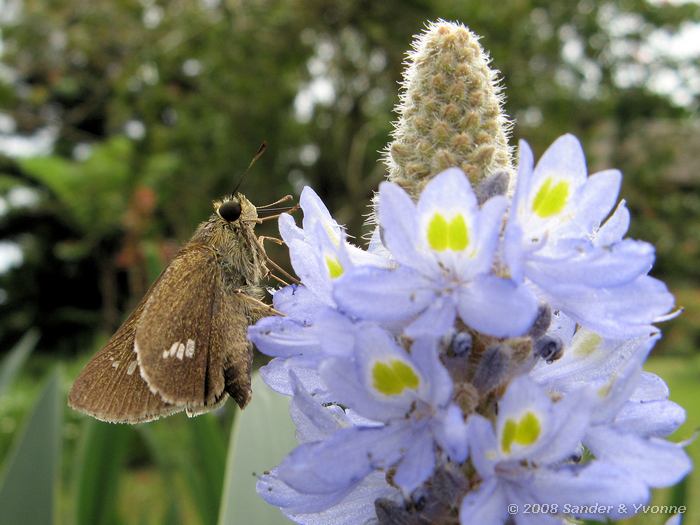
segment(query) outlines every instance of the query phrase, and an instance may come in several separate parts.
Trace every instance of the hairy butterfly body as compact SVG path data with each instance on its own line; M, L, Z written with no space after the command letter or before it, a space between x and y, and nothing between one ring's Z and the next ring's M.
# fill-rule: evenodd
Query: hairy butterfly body
M230 197L214 203L214 214L198 227L192 238L180 251L152 286L133 312L107 343L85 367L74 383L68 398L70 407L104 421L127 423L144 422L182 411L195 415L211 410L231 396L242 409L251 398L252 345L247 338L247 327L263 316L271 314L271 308L262 302L263 292L260 282L268 273L265 253L254 232L254 226L259 221L256 207L242 194L234 192Z

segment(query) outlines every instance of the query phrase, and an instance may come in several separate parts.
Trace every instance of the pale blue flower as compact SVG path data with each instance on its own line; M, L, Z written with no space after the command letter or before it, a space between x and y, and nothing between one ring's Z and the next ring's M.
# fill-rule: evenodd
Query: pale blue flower
M670 486L681 480L690 471L691 463L682 446L662 439L677 429L685 419L685 411L668 399L668 389L659 376L642 371L642 365L658 336L644 336L624 341L606 341L596 334L586 330L578 330L561 359L549 365L542 365L531 372L531 377L554 393L563 394L585 386L595 391L593 416L582 442L596 457L627 471L630 477L643 482L650 488Z
M464 461L467 452L466 427L461 411L451 402L452 384L449 375L439 360L435 342L423 338L414 342L410 354L398 345L390 334L376 327L367 326L356 334L356 359L330 358L320 366L321 377L334 400L364 419L366 423L339 430L323 441L304 444L293 451L277 469L277 476L289 486L302 493L319 494L337 493L349 489L374 471L396 468L392 481L407 494L430 477L439 459L436 447L440 447L444 456L458 462Z
M381 183L378 201L378 213L383 242L398 265L394 270L356 266L335 283L334 297L342 309L357 317L384 323L403 323L406 335L413 337L428 335L440 337L451 330L457 315L469 326L481 332L496 336L511 336L523 334L533 322L537 309L537 301L528 290L513 281L493 275L492 268L499 240L502 217L508 201L499 195L487 201L480 209L468 179L459 169L453 168L438 175L427 184L415 205L406 192L394 183Z
M584 154L577 139L571 135L564 135L552 144L533 169L533 156L528 144L521 140L517 185L510 212L503 250L504 261L515 280L519 282L525 278L551 307L562 311L577 322L607 337L616 338L632 337L655 331L652 323L662 319L674 305L673 298L663 283L647 275L654 261L654 248L647 243L623 238L629 224L629 213L622 202L608 219L616 202L622 177L617 170L607 170L588 177Z
M647 488L641 481L631 478L624 470L609 463L594 461L584 465L573 464L569 458L576 456L592 416L593 401L587 389L580 389L570 393L560 401L553 402L543 389L525 375L512 381L500 402L495 425L480 415L472 415L469 420L470 457L481 479L478 488L466 495L461 505L460 518L462 524L502 525L508 516L508 505L513 504L524 510L526 504L538 503L558 506L558 512L563 513L565 504L591 507L595 504L606 506L603 514L596 512L581 512L577 517L596 519L622 517L628 512L620 512L619 505L624 504L631 510L632 505L646 502ZM517 524L535 524L561 523L561 516L542 514L533 515L520 512L512 516Z
M367 523L425 519L418 507L422 497L438 521L460 508L461 524L560 524L573 517L600 520L626 517L649 498L651 488L669 486L687 474L691 465L682 445L664 440L684 422L685 410L669 400L666 384L641 366L659 335L652 323L668 318L674 301L663 283L647 276L655 257L651 245L625 238L631 217L623 201L616 206L621 174L611 170L588 176L579 142L570 135L556 141L535 167L528 145L522 143L518 184L512 200L499 195L508 177L497 173L477 198L463 172L453 167L430 180L416 203L396 184L382 183L378 198L378 224L367 252L353 246L315 193L306 187L300 199L305 215L300 229L289 215L280 217L280 230L302 283L275 291L272 304L283 316L263 319L248 329L250 340L273 360L261 370L271 388L292 397L291 409L300 444L279 466L260 478L258 492L293 520L307 525ZM550 514L508 514L508 503L523 507L535 503L554 505Z
M399 499L399 491L388 484L383 472L373 472L360 481L337 491L318 493L297 491L288 485L278 477L278 470L274 469L262 475L257 484L257 490L261 497L271 504L279 507L291 520L304 525L354 525L368 521L374 517L374 501L379 498ZM293 371L291 379L294 396L289 409L297 430L296 435L300 443L308 443L321 441L340 429L353 426L353 421L341 408L335 405L324 407L305 390Z
M306 389L319 396L324 390L318 374L318 365L325 357L336 355L351 355L354 344L352 322L322 301L306 287L302 285L292 285L276 291L273 295L273 307L285 315L264 318L248 328L248 337L261 352L275 358L261 369L262 378L273 390L286 395L293 395L289 371L294 370Z
M279 231L289 250L292 265L297 275L308 289L321 301L331 306L335 305L332 296L333 282L352 266L356 264L385 267L390 263L380 256L361 249L347 242L344 230L331 216L328 210L315 192L310 187L304 187L300 197L300 203L303 213L302 228L297 227L291 214L282 214L279 219Z

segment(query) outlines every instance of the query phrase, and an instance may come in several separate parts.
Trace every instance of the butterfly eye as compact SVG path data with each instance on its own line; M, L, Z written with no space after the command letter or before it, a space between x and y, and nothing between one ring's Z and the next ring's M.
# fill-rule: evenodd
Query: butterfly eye
M225 202L220 206L217 211L218 215L223 219L228 222L234 222L240 217L241 213L241 203L237 200L231 200Z

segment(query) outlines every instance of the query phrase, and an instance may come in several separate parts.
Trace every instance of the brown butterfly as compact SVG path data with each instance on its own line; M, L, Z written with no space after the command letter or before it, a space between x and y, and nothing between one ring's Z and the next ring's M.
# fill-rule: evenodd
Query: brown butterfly
M252 345L247 338L247 327L263 316L276 312L262 301L263 289L259 283L269 274L267 263L283 271L269 260L254 230L255 224L278 216L258 217L258 210L291 199L289 195L272 204L257 208L241 193L235 191L228 197L213 203L214 212L208 220L200 224L190 241L184 246L148 291L135 309L107 343L84 368L74 383L68 397L68 403L72 408L107 422L134 423L149 421L181 411L193 416L219 407L230 395L242 409L251 398ZM263 153L263 144L253 162Z

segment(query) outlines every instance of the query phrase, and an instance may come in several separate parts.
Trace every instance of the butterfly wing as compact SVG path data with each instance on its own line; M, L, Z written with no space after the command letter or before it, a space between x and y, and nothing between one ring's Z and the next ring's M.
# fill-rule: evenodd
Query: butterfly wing
M92 416L100 420L113 423L136 423L149 421L181 411L183 407L178 407L163 401L161 397L153 394L141 376L133 349L137 322L143 312L146 300L144 299L122 325L108 342L85 367L75 381L68 395L68 404L74 409Z
M166 270L148 298L136 329L135 347L142 375L152 390L168 403L184 407L191 416L210 410L221 403L227 391L231 391L238 402L244 404L250 396L250 368L252 355L246 333L248 322L244 302L225 290L221 268L215 250L201 243L189 243ZM239 381L235 388L227 388L234 383L233 378Z

